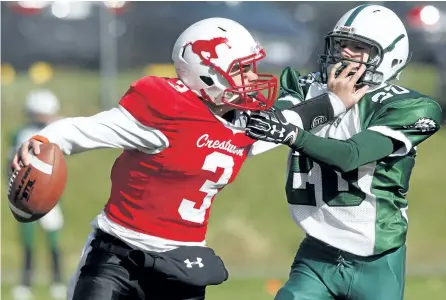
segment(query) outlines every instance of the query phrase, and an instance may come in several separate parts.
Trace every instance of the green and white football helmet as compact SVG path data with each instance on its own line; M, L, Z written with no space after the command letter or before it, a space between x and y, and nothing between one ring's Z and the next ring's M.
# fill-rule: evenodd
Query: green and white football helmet
M382 6L365 4L352 9L342 16L335 26L333 30L326 35L324 54L319 56L319 61L322 81L326 84L328 77L328 73L332 66L339 62L349 63L348 61L361 63L366 65L366 70L356 84L368 84L372 88L399 77L401 72L410 60L409 55L409 42L407 33L404 25L398 16L391 10ZM341 56L340 42L345 40L356 41L370 46L369 58L366 63L347 58Z

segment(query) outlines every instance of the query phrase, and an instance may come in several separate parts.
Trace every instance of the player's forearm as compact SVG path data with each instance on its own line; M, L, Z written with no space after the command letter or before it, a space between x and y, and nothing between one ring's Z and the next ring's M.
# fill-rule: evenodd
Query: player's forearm
M147 153L166 147L165 138L160 137L161 133L156 133L156 130L145 128L135 123L123 114L121 110L115 108L109 111L106 111L90 117L84 117L68 118L57 121L44 128L38 135L47 138L49 142L57 144L66 155L73 154L95 149L109 148L136 149Z
M342 101L333 93L328 92L307 100L306 101L302 101L290 95L288 95L278 100L274 106L277 109L282 111L289 110L295 112L298 116L293 117L289 120L302 128L307 129L311 129L311 127L324 123L345 112L346 108Z
M298 104L297 105L281 106L282 109L286 107L288 109L282 110L283 114L289 122L301 128L310 129L316 126L327 122L345 111L346 108L340 99L334 95L327 94L323 94L319 96ZM248 155L251 156L260 154L280 146L280 144L276 144L263 141L257 141L252 147Z
M77 117L75 118L66 118L55 122L49 125L39 132L38 136L45 138L51 143L57 144L61 149L64 154L68 155L82 152L95 149L108 148L115 148L110 145L110 142L103 141L103 138L97 139L95 132L95 126L88 126L89 121L88 118L82 117ZM90 133L87 131L90 130Z
M328 138L319 137L305 131L301 130L292 148L319 162L321 162L333 167L343 172L347 172L356 169L362 165L379 160L391 154L394 150L394 145L391 139L376 132L367 130L356 135L348 140L344 141Z
M283 113L290 122L306 130L313 128L330 120L344 112L345 112L346 108L342 101L335 95L331 93L326 93L307 100L287 109L287 110L295 113L295 116L286 115L286 111Z

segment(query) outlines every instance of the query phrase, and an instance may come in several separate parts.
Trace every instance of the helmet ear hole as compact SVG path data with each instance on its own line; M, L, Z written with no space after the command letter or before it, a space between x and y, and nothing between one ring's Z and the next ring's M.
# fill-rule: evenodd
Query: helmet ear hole
M214 85L214 81L212 80L213 79L207 76L200 76L200 78L207 86L211 86Z
M183 47L181 53L181 58L184 59L185 51L186 51L186 47Z
M394 59L392 62L391 66L392 68L397 65L401 63L401 59L400 62L398 59Z

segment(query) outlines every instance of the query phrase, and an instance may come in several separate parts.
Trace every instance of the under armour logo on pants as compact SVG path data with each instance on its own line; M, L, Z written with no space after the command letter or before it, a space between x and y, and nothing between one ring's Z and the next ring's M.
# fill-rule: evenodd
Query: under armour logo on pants
M188 259L187 259L183 262L186 263L187 268L192 268L194 264L195 265L198 265L199 269L200 268L204 267L204 264L202 262L202 258L199 257L198 256L196 261L191 261Z

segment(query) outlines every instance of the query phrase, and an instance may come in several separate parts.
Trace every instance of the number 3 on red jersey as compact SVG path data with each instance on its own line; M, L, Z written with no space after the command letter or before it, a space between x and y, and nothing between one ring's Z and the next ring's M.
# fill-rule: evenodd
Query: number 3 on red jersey
M206 156L202 169L203 170L210 171L215 173L219 167L225 170L217 182L215 182L208 180L201 186L200 191L207 194L205 195L202 205L198 208L194 208L197 202L191 200L183 199L178 210L181 217L184 220L200 224L204 222L207 209L211 206L212 198L217 194L219 189L223 188L229 181L233 172L234 162L233 157L218 152L214 152Z

